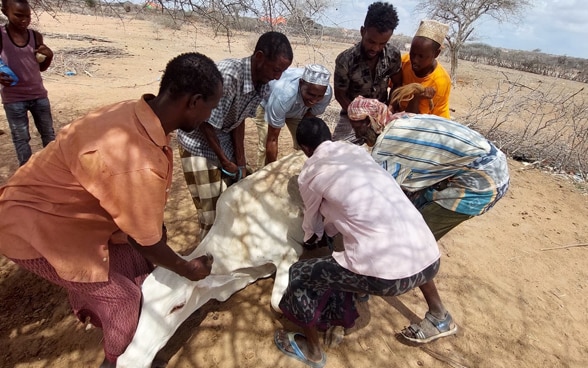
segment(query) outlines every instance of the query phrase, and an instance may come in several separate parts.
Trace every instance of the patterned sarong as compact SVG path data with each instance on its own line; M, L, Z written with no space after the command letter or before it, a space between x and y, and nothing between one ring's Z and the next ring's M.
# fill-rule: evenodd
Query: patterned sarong
M438 260L421 272L406 278L395 280L388 280L356 274L340 266L331 255L323 257L300 260L290 267L289 286L279 304L280 308L286 317L299 326L311 328L315 327L320 330L326 330L330 327L338 325L348 328L353 326L358 316L353 299L353 294L357 293L361 294L365 293L382 296L395 296L403 294L433 279L439 270L440 261Z

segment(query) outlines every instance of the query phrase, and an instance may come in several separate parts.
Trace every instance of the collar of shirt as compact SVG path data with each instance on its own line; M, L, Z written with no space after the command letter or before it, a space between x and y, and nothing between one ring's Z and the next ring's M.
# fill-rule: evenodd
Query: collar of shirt
M155 96L151 94L145 94L140 98L135 107L135 112L139 121L153 142L159 146L164 147L168 145L168 137L166 136L160 121L158 117L151 108L147 102L155 98Z
M387 70L388 66L388 59L389 61L388 54L390 53L390 49L391 45L387 43L384 49L383 49L381 54L378 58L377 71L383 71ZM354 60L358 63L367 63L368 60L364 57L361 51L361 42L358 42L353 49L353 56Z

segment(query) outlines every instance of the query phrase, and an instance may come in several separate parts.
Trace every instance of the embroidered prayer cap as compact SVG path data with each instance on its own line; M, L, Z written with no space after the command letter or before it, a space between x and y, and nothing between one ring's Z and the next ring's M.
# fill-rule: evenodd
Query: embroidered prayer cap
M318 85L325 86L329 86L330 73L327 68L319 64L310 64L305 66L303 74L301 78L306 82Z
M443 45L446 36L449 29L449 25L433 20L422 20L416 33L415 36L419 36L428 38L442 45Z

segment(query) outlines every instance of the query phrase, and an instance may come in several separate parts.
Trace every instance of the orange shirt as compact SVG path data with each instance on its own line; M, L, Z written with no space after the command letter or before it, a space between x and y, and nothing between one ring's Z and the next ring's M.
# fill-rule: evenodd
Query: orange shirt
M61 129L55 141L33 156L29 162L18 170L0 190L0 253L10 258L21 259L46 258L64 280L78 282L99 282L108 280L109 258L108 246L110 237L120 230L146 246L155 244L161 239L164 209L172 177L173 155L161 123L146 101L155 97L147 94L139 100L121 102L92 112Z
M418 83L425 87L433 87L436 91L435 95L432 100L433 102L433 108L431 111L428 99L422 99L419 105L420 112L423 114L432 114L447 118L450 118L449 105L449 99L451 88L451 79L449 75L440 63L437 63L437 66L433 72L421 79L415 75L412 69L409 54L402 55L402 71L403 85L414 83ZM406 109L407 102L400 104L401 109Z

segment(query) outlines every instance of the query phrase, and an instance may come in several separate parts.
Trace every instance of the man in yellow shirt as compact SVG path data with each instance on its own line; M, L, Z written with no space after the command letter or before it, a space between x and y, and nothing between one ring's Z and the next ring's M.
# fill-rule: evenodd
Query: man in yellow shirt
M416 95L409 101L400 103L396 108L402 111L424 114L431 114L450 119L449 104L449 99L451 87L451 79L448 73L436 59L439 55L449 27L445 24L432 20L422 20L411 44L410 53L402 56L402 66L401 71L402 85L413 83L418 83L425 87L424 92Z

